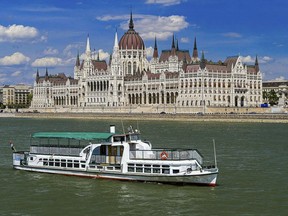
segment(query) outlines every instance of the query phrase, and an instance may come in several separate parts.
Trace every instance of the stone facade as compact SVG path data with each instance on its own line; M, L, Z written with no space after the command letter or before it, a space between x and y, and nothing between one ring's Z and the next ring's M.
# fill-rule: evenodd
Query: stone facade
M0 103L1 103L6 106L13 105L17 105L28 106L29 104L28 105L29 102L28 95L32 93L33 89L32 86L22 84L19 84L15 85L5 85L1 87L0 88Z
M34 86L33 108L53 107L55 108L66 107L91 110L108 107L113 108L154 107L172 107L176 108L201 107L258 107L262 102L262 77L256 56L255 65L249 66L243 63L240 56L229 57L223 62L213 62L205 60L204 53L199 57L195 38L192 57L188 50L181 50L173 35L171 49L162 51L159 56L156 37L152 59L148 62L144 42L135 29L131 13L128 31L124 34L118 42L118 36L116 31L113 50L109 63L91 55L89 36L86 45L86 57L81 62L78 53L74 71L74 78L68 78L64 75L49 76L47 70L45 76L40 77L38 71Z

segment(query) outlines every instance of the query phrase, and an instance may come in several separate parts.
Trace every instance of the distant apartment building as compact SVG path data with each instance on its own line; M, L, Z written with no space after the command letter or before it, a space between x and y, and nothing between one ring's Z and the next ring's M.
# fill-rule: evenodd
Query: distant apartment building
M1 103L5 106L12 106L16 105L29 106L29 99L28 95L32 93L33 91L33 87L29 85L19 84L15 84L17 85L5 85L0 87L0 103Z

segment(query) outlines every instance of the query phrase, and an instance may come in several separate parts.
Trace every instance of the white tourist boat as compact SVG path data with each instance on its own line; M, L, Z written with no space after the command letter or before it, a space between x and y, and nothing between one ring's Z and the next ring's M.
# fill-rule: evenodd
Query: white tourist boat
M215 164L208 166L203 166L203 158L199 152L195 149L152 149L152 144L148 141L141 141L139 130L134 130L130 126L129 132L122 134L115 134L115 126L110 126L110 133L78 132L39 132L33 134L31 140L30 151L18 151L13 153L13 167L16 169L30 171L77 176L95 178L115 179L120 180L182 184L194 184L215 186L218 172L215 152Z

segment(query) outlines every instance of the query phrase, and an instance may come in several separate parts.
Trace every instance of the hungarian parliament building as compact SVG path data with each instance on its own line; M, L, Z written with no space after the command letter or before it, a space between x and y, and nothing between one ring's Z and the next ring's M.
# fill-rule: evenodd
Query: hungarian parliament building
M241 56L228 57L225 61L212 62L205 59L203 51L199 59L195 37L192 55L186 50L180 49L173 35L171 49L158 51L156 37L155 40L153 56L151 60L147 59L144 41L134 29L134 23L131 13L128 31L119 39L116 31L113 50L108 63L91 52L89 36L87 38L85 58L81 61L78 53L74 69L74 78L68 77L64 74L49 75L47 69L44 76L40 76L38 69L34 84L31 108L36 109L47 109L68 108L72 110L99 109L120 109L140 107L174 107L181 108L188 107L192 108L203 107L258 107L262 102L262 76L260 71L257 56L254 65L247 65L242 62Z

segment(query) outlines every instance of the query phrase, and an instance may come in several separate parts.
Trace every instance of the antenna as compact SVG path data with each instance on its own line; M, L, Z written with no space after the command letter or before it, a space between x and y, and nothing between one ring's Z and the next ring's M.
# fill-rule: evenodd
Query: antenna
M213 144L214 152L214 156L215 168L217 168L217 164L216 153L215 140L214 138L213 140Z
M122 128L123 132L123 134L125 134L124 123L123 125L123 120L121 119Z

